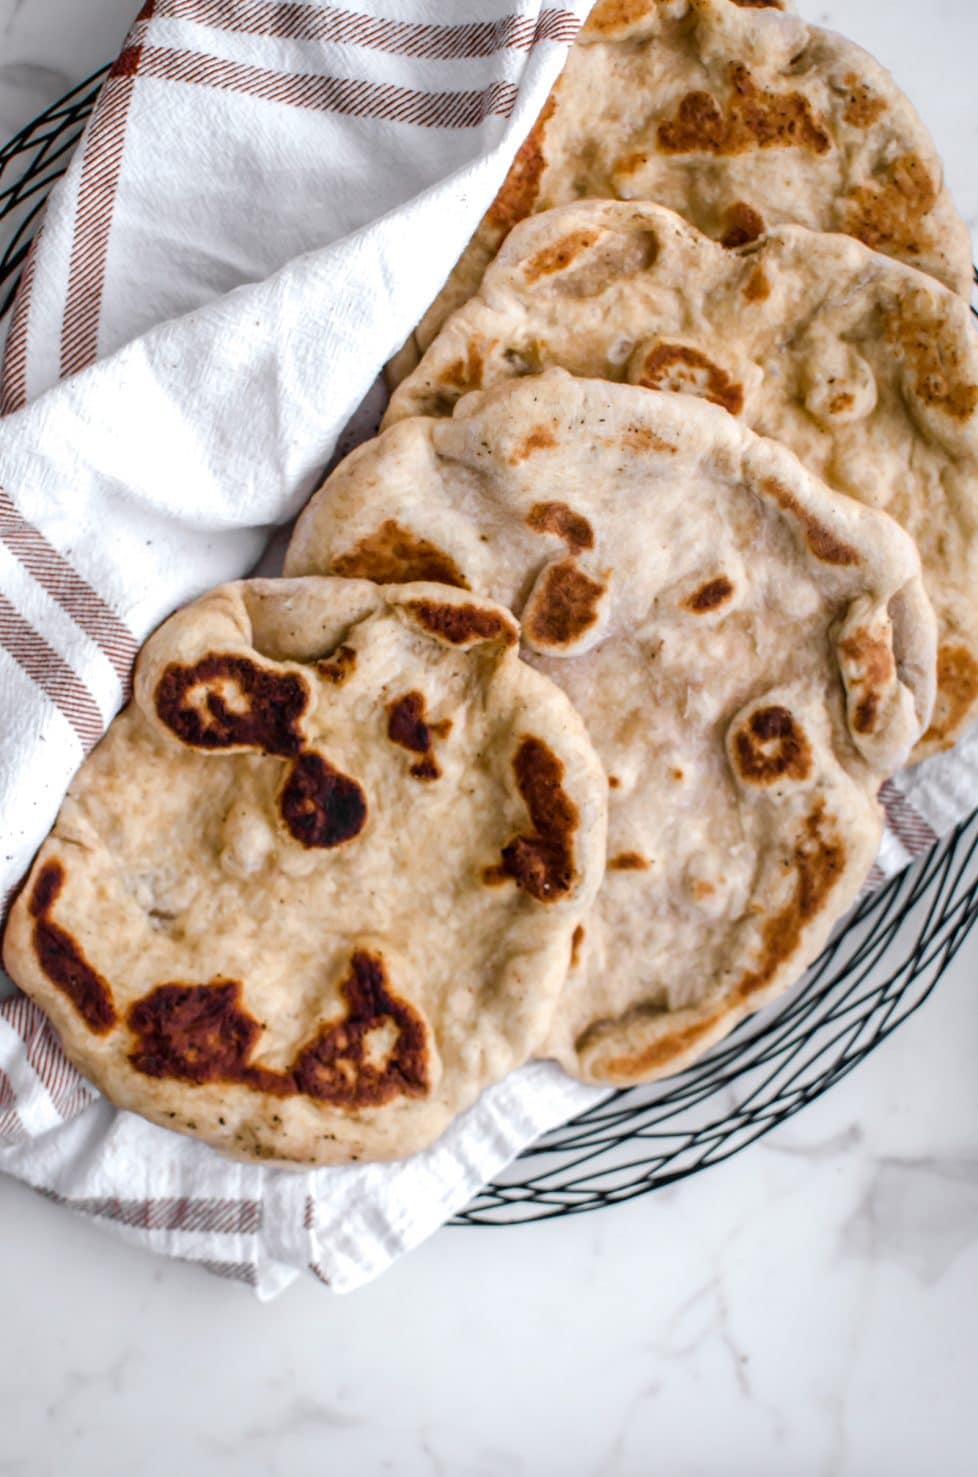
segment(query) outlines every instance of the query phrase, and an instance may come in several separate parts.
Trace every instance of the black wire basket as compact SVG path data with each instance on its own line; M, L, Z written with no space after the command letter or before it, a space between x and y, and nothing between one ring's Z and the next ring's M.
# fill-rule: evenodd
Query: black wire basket
M0 260L0 323L4 320L12 305L21 271L51 188L65 171L91 111L109 67L104 67L82 82L22 129L0 148L0 241L4 242Z
M744 1023L693 1067L666 1082L615 1092L527 1149L455 1218L454 1225L482 1226L524 1223L591 1211L635 1198L728 1159L814 1101L866 1057L926 1001L978 918L978 814L977 810L924 857L857 905L800 983L780 1001ZM107 69L83 82L7 142L0 153L0 322L12 306L20 273L50 188L66 169Z

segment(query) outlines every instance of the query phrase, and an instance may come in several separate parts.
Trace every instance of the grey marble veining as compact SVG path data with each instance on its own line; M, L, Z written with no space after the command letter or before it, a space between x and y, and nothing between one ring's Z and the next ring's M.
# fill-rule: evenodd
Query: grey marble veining
M262 1308L240 1289L117 1243L11 1182L0 1178L0 1475L10 1477L204 1474L208 1477L374 1477L557 1477L974 1477L974 1372L978 1359L978 936L973 937L925 1008L853 1074L783 1128L728 1164L641 1201L594 1216L506 1232L444 1231L371 1288L338 1300L309 1283ZM978 223L978 9L973 0L837 0L802 7L814 20L846 30L889 64L931 124L962 212ZM0 130L5 136L117 50L136 0L0 0Z

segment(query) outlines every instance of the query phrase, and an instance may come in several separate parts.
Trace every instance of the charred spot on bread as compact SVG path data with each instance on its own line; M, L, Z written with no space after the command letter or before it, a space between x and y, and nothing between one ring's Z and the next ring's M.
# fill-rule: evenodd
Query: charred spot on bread
M44 864L34 882L28 904L29 913L33 919L32 944L38 964L51 983L67 998L90 1031L101 1037L112 1030L118 1019L109 984L89 961L77 940L51 917L53 907L64 887L65 871L61 861L51 860Z
M298 753L303 744L299 722L309 703L309 688L299 673L273 671L240 654L213 651L191 665L171 663L165 668L155 688L154 703L158 717L185 745L209 751L245 747L288 758Z
M300 755L290 767L279 797L279 807L282 818L291 835L306 847L333 848L351 840L362 831L367 819L367 802L362 788L356 780L338 770L322 755L310 750Z
M521 740L513 760L513 767L519 792L526 805L533 828L532 832L518 834L503 848L501 865L487 869L483 879L490 883L512 879L520 889L539 902L553 902L569 893L575 881L573 839L579 824L579 811L562 786L564 764L542 739L527 735Z

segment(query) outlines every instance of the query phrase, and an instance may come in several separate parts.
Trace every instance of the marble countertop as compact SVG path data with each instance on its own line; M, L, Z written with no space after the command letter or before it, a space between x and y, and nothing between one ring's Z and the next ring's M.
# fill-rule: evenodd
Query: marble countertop
M78 1477L152 1477L399 1473L399 1477L550 1477L921 1477L974 1477L974 1372L978 1359L978 930L922 1011L824 1098L731 1162L660 1193L596 1215L506 1231L445 1230L369 1288L342 1300L305 1281L264 1307L235 1286L120 1245L9 1180L0 1179L0 1475L42 1477L69 1469ZM973 0L856 0L824 6L802 2L812 20L845 29L888 64L924 113L944 154L949 182L974 234L978 221L978 9ZM136 0L0 0L0 135L5 137L118 49Z

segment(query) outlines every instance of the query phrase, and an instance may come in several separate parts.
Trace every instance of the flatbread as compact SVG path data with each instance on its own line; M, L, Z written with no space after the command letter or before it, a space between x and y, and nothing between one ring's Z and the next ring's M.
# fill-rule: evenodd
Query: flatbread
M581 723L562 692L519 660L513 617L487 601L430 583L386 590L359 581L311 580L226 584L169 620L149 642L137 664L135 697L82 767L9 919L3 956L11 977L51 1015L71 1060L117 1104L244 1159L308 1165L404 1156L429 1144L483 1088L523 1062L542 1037L567 970L573 933L603 874L607 784Z
M956 742L978 711L978 344L968 306L937 282L848 238L783 226L738 251L725 250L667 210L645 202L583 202L528 219L514 229L474 297L450 319L422 362L392 398L385 424L413 414L448 414L459 397L476 388L556 364L575 373L700 394L739 416L756 431L784 442L827 484L891 514L911 533L920 549L924 578L939 624L938 699L933 723L914 751L916 761Z
M677 1070L798 977L856 894L875 856L881 832L878 784L903 761L929 719L934 689L935 627L912 540L887 516L827 490L783 446L757 436L722 409L689 396L583 379L552 369L467 396L449 419L415 418L396 423L341 464L301 517L285 563L288 572L334 571L388 580L413 577L417 564L438 559L445 574L521 614L524 657L562 686L584 719L609 776L608 871L596 904L583 925L546 1051L584 1081L625 1085Z
M853 42L773 6L742 5L729 0L604 0L593 9L539 118L515 159L505 182L443 290L387 373L392 387L414 366L449 314L470 296L510 228L527 215L586 197L654 200L676 210L708 235L729 245L742 244L781 222L854 235L873 248L926 271L968 299L972 278L970 235L943 184L942 167L929 133L888 72Z

